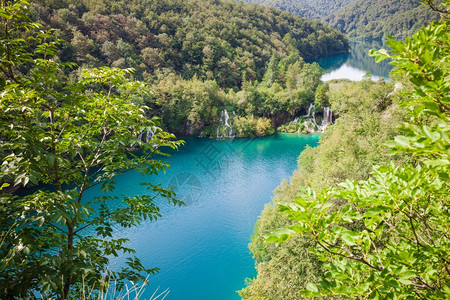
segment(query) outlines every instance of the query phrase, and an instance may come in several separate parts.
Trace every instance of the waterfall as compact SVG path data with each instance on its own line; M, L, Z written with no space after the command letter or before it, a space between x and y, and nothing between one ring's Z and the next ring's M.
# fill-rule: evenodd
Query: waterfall
M328 126L332 124L332 112L330 108L331 107L325 107L323 111L323 117L320 125L318 125L316 120L315 113L315 108L314 103L310 103L310 105L308 109L308 114L303 117L309 118L303 123L306 128L307 131L309 132L324 131Z
M147 142L151 140L151 139L154 135L154 131L152 129L148 129L146 133L146 140Z
M323 117L321 125L319 126L318 127L319 130L324 131L331 123L332 125L332 112L330 108L331 107L325 107L323 113Z
M235 137L235 133L233 128L229 123L229 116L228 112L225 108L221 113L219 124L216 131L216 138L233 138Z
M300 117L296 117L292 122L287 123L280 127L280 131L291 132L295 132L293 131L302 132L313 133L319 131L324 131L328 126L332 124L332 112L329 106L323 109L323 119L321 116L317 121L316 118L315 111L315 107L314 103L310 103L308 110L308 114ZM301 117L302 123L300 124L298 123ZM320 125L316 123L320 121Z
M305 127L307 132L315 132L317 127L317 126L315 118L315 107L314 103L310 103L307 115L302 116L307 119L303 122L303 124Z
M141 141L144 142L148 143L152 139L155 134L154 132L154 128L147 128L147 129L140 133L137 138Z
M310 103L310 105L308 109L308 115L307 113L306 117L311 117L311 113L312 111L312 116L314 116L314 110L315 108L314 103Z
M295 124L299 121L299 117L296 117L294 120L289 123L290 124Z

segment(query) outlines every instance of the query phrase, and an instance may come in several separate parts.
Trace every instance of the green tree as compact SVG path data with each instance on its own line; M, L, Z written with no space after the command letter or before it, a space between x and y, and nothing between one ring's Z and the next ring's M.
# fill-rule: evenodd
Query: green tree
M151 157L155 154L163 154L159 148L163 146L176 147L181 143L173 141L174 136L160 129L157 119L146 118L147 108L133 104L140 97L148 97L148 91L143 83L130 80L131 70L104 68L83 71L79 80L73 80L65 73L75 65L55 61L58 41L52 41L50 32L39 31L41 26L28 20L25 1L16 2L2 1L0 9L0 69L2 73L0 107L0 150L2 161L0 176L2 188L43 184L49 186L24 195L0 194L0 294L2 299L27 298L36 292L45 297L65 299L76 297L84 286L99 292L108 281L105 272L110 257L135 251L124 246L128 239L114 236L113 226L131 227L145 220L155 220L161 215L153 200L157 197L166 198L170 203L179 204L172 191L150 183L145 183L148 189L145 194L121 198L123 204L118 208L110 207L110 202L120 200L105 193L114 189L114 178L118 175L133 170L146 174L156 174L169 166L165 163ZM145 268L136 257L130 257L122 270L108 274L120 283L125 278L135 281L144 279L143 274L153 273L158 270ZM85 192L98 184L104 193L91 201L84 199ZM150 141L144 143L137 138L140 133L148 130L154 133ZM139 156L130 150L137 148L141 151Z
M330 105L329 102L328 96L327 94L329 90L329 86L326 82L325 84L322 84L318 85L318 86L315 93L315 99L314 104L317 111L319 111L323 110L323 108L328 106Z
M350 298L367 299L441 299L450 297L450 262L447 256L450 250L449 177L449 124L450 66L448 62L450 58L449 22L447 18L440 23L431 24L403 42L390 38L387 43L392 49L393 56L382 50L373 53L378 61L390 57L398 68L397 73L406 73L414 86L413 92L408 95L405 105L410 111L411 121L402 127L404 134L387 143L393 153L407 155L414 158L414 163L398 166L394 164L374 168L370 179L366 181L346 181L337 188L325 188L319 194L306 189L290 204L280 205L279 210L286 213L294 225L275 231L267 241L284 241L297 234L310 238L316 244L311 250L327 270L319 285L309 283L302 295L314 297L330 295L343 295Z

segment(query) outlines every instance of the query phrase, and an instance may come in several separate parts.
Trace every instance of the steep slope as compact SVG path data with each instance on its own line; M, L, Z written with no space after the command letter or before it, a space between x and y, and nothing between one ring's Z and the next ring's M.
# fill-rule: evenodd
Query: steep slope
M261 80L268 62L274 53L280 58L287 57L291 51L298 51L300 56L306 59L348 51L348 43L342 34L316 21L312 22L279 10L253 4L232 1L170 0L75 1L71 0L56 1L50 0L37 0L34 5L34 11L37 19L50 27L58 29L56 35L68 41L60 58L92 66L109 65L125 68L132 67L136 69L136 76L147 79L158 70L168 69L188 80L195 75L201 79L215 79L223 88L240 88L242 81Z
M375 81L350 82L343 80L332 80L329 95L333 112L339 115L339 120L321 136L320 146L313 148L308 148L301 153L298 162L299 168L288 181L284 181L275 191L272 203L266 205L256 224L252 240L249 246L257 265L257 277L250 281L248 286L240 292L242 298L247 300L270 299L305 299L301 292L308 282L318 282L324 275L321 262L307 249L314 246L310 238L297 236L282 244L266 243L265 240L270 233L278 228L282 228L291 224L287 217L278 210L278 203L291 203L298 194L301 187L310 187L318 192L326 185L332 185L347 179L355 180L366 179L373 165L389 163L392 159L388 154L388 148L383 144L399 132L395 129L404 117L405 113L397 104L401 99L399 94L391 94L394 88L394 82ZM331 296L323 299L345 299Z
M287 11L305 18L310 19L319 19L325 17L329 15L335 11L355 1L356 0L335 0L337 1L329 0L242 0L248 2L274 7L282 10Z
M439 18L438 14L433 13L429 7L420 4L420 0L375 0L369 1L363 0L359 0L335 12L329 16L323 19L326 23L346 34L351 38L370 39L385 39L389 34L397 38L403 38L417 32L420 27L430 22Z

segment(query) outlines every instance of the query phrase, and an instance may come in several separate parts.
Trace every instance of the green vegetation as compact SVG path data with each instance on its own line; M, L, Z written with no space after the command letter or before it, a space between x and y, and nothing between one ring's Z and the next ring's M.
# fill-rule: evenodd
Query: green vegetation
M269 119L265 118L259 118L257 119L251 115L248 117L239 117L235 119L234 124L235 129L238 137L244 137L242 136L248 137L261 136L273 134L276 131L272 127Z
M334 81L330 83L329 100L340 119L323 135L319 147L303 151L299 159L299 171L295 172L289 183L285 182L276 190L272 204L267 205L256 225L250 248L257 262L258 276L250 282L248 287L240 292L244 299L297 299L305 297L365 299L447 299L450 294L450 280L448 255L450 244L449 231L449 138L449 63L450 47L448 19L432 24L404 42L389 39L388 44L392 49L391 59L396 66L396 78L403 83L403 89L395 90L392 83L364 81L360 83ZM385 51L374 52L378 61L390 56ZM438 8L448 15L448 6ZM266 241L278 241L279 245Z
M258 275L241 294L244 299L296 299L301 298L300 292L308 282L318 282L323 274L320 262L306 250L314 245L309 239L297 236L278 246L272 243L265 243L266 236L278 228L293 224L288 218L277 210L279 203L291 203L298 193L298 186L310 187L317 191L321 190L325 184L332 185L347 179L367 179L373 165L386 164L392 160L386 148L382 144L397 134L396 126L404 117L405 113L398 105L401 96L396 93L388 97L395 87L392 82L374 81L352 82L345 80L334 80L329 82L329 99L332 109L339 117L335 122L322 136L319 147L305 149L299 157L299 171L294 173L289 182L284 182L275 190L272 204L266 205L261 217L257 222L250 247L258 266Z
M190 79L195 75L202 80L215 80L221 88L240 88L245 81L261 80L269 60L274 54L281 58L288 56L295 48L303 59L308 59L348 51L348 43L342 34L318 22L311 22L276 9L233 1L170 0L114 1L110 0L94 1L65 1L38 0L32 6L37 21L57 29L57 35L67 41L60 55L61 59L92 67L107 65L124 68L131 67L135 69L135 77L150 80L157 70L168 69L186 79Z
M348 51L348 42L342 34L319 23L307 21L276 9L229 1L156 1L152 0L134 1L79 1L73 2L67 1L37 1L32 8L35 19L56 29L55 35L66 40L55 58L63 61L73 60L84 68L108 65L123 68L134 68L134 78L147 80L155 92L153 97L144 99L143 103L152 108L152 115L160 116L163 128L171 132L215 137L221 114L225 108L236 112L236 124L241 125L237 131L239 137L269 134L278 126L305 110L314 99L315 88L320 80L319 67L306 65L303 60ZM267 118L271 121L271 128L267 127ZM252 118L259 121L259 131L256 127L258 121L253 122Z
M1 100L0 105L2 166L0 175L2 186L0 213L2 230L0 246L0 292L3 298L28 298L35 292L45 297L66 299L79 297L80 292L90 289L101 294L113 280L120 289L126 279L136 282L158 270L145 268L136 257L131 257L121 271L105 273L110 257L134 253L124 245L128 239L114 236L114 228L134 226L145 220L155 220L161 215L153 200L161 197L176 205L180 204L169 189L146 182L147 194L121 198L123 205L119 208L108 207L110 200L118 200L106 193L114 189L116 175L135 170L144 174L156 174L169 166L163 162L152 158L154 154L163 155L159 147L175 148L181 143L171 140L175 137L163 130L215 136L216 130L224 121L224 109L228 110L237 136L259 136L273 133L275 127L304 110L316 97L315 89L320 85L321 70L317 64L306 64L303 59L348 50L348 44L343 35L316 22L308 22L273 9L232 2L201 3L196 1L91 2L66 2L44 1L32 4L29 11L27 2L1 2ZM85 192L98 184L104 193L88 203L84 198ZM21 188L45 183L47 188L25 194L10 194ZM155 92L137 79L149 79ZM139 149L139 156L132 151Z
M223 110L227 109L230 115L230 122L235 128L238 137L248 137L259 136L273 133L275 128L285 123L290 119L306 111L310 103L314 102L316 89L320 84L320 78L323 72L316 63L306 64L295 50L288 57L282 58L273 55L269 62L267 70L264 75L262 81L247 82L239 92L230 91L226 92L213 80L202 81L196 77L186 81L180 76L173 73L158 74L158 83L153 85L155 94L146 104L154 108L154 111L160 114L164 125L170 132L216 137L216 130L220 125L220 120Z
M243 0L246 2L250 2L260 4L277 8L308 19L320 19L329 15L341 8L346 6L355 1L355 0L289 0Z
M388 0L374 0L372 1L358 0L340 9L323 19L324 22L346 34L351 38L362 39L381 39L385 40L389 34L397 39L406 37L412 35L429 22L434 21L439 19L439 15L435 13L428 7L420 4L420 0L400 0L396 1Z
M107 192L114 189L116 175L135 170L144 174L156 174L168 167L166 163L151 157L155 154L162 154L160 147L176 148L180 143L172 140L174 136L162 130L156 118L148 118L148 107L136 104L147 99L149 90L144 83L129 79L131 71L105 67L85 70L77 76L66 75L75 65L71 63L60 63L56 57L58 41L53 40L51 32L41 31L41 26L28 20L25 2L2 2L0 9L1 24L0 29L0 69L2 73L0 107L0 128L2 165L0 175L1 189L43 184L48 187L22 195L0 194L0 295L1 299L30 298L36 292L44 298L72 299L82 297L81 292L86 291L92 292L91 297L106 290L109 283L115 281L119 290L125 279L135 281L144 280L146 275L158 270L145 268L135 256L128 257L125 268L116 272L106 271L110 257L133 254L134 250L126 247L127 238L114 236L114 228L135 226L145 220L155 220L161 215L153 200L161 197L176 205L182 204L175 199L172 190L144 182L148 189L145 194L122 198L122 207L112 209ZM99 184L103 193L90 202L83 198L86 191ZM147 130L152 130L153 135L148 143L141 142L136 136ZM140 148L139 156L129 150Z
M391 56L384 50L372 53L380 60L390 57L396 66L396 79L402 83L402 88L392 82L364 80L360 82L337 80L324 84L320 81L322 71L317 64L306 64L304 59L348 51L348 42L343 35L317 22L309 22L279 10L237 2L188 0L58 1L42 0L31 5L29 17L25 1L2 1L0 12L0 115L1 191L13 192L22 187L44 184L48 187L25 195L0 193L0 296L7 299L32 297L35 292L44 297L62 299L77 298L88 287L100 295L114 279L119 290L126 280L139 281L158 270L145 268L137 257L130 257L122 271L107 271L108 258L135 252L124 245L128 239L114 236L114 228L135 226L146 220L156 221L161 215L153 200L162 197L174 205L179 205L172 190L146 182L147 194L120 198L124 204L118 208L108 207L117 175L133 170L146 174L158 174L169 166L152 155L164 155L160 147L176 148L180 145L168 131L195 135L252 137L272 134L277 127L283 131L302 132L306 129L302 123L288 123L307 111L313 102L317 111L329 106L339 118L324 135L318 148L305 150L299 157L299 170L276 190L272 204L267 205L256 227L250 248L258 264L258 274L240 294L246 299L297 299L305 296L327 298L409 298L436 299L450 296L449 250L448 137L450 81L449 3L432 7L444 15L443 21L431 24L402 43L390 38ZM355 37L380 38L394 31L400 36L417 30L420 23L434 18L414 1L378 2L357 1L326 20ZM310 13L320 15L335 9L344 2L315 1L319 9ZM85 192L98 184L104 193L88 203L84 198ZM383 28L378 20L389 20ZM149 132L144 142L138 137Z
M328 25L346 34L350 39L364 39L368 40L375 39L386 39L388 35L394 36L396 38L404 38L413 34L418 31L421 27L432 21L438 20L439 16L428 7L420 5L421 0L375 0L371 1L361 0L343 0L339 1L321 0L304 0L300 1L288 0L244 0L246 1L273 7L310 19L320 19Z

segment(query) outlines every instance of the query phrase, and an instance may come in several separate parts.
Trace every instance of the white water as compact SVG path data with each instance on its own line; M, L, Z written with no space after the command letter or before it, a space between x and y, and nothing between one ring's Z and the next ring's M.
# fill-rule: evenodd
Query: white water
M235 137L235 133L234 129L229 123L229 118L230 118L227 110L225 108L221 113L221 118L220 116L219 124L216 131L216 138L220 139L221 138L233 138ZM234 111L233 114L235 114Z
M292 121L288 124L294 124L298 122L299 121L299 117L296 118Z
M310 103L310 105L308 109L308 115L307 113L306 117L310 117L311 115L311 111L314 116L314 111L315 107L313 103Z
M143 142L148 143L152 140L155 134L154 129L155 128L149 128L145 130L138 135L138 139ZM156 143L152 143L153 146L156 147L159 145Z
M315 107L314 103L310 103L310 105L308 109L308 114L303 117L309 118L303 122L305 123L303 123L306 128L308 132L314 132L321 131L323 132L328 126L332 124L332 112L330 108L331 107L325 107L323 111L323 117L320 125L317 124L315 114ZM299 120L298 119L297 117L293 122L289 123L291 124L295 123Z
M328 126L332 124L332 112L330 108L331 107L325 107L323 113L323 118L320 126L318 126L318 128L320 131L324 131Z

